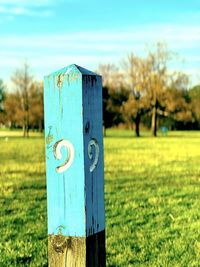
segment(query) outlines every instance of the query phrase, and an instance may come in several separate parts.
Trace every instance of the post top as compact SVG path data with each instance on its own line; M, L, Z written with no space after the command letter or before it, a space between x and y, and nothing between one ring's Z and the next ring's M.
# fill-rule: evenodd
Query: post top
M47 77L50 76L57 76L61 74L61 75L65 75L73 73L84 75L95 76L101 76L97 74L82 67L75 64L70 64L72 65L69 65L59 70L54 72L49 75L47 75Z

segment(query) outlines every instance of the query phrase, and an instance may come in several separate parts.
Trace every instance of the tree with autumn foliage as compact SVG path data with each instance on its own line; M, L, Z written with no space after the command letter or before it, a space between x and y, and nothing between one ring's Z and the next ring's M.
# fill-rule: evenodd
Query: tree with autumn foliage
M38 129L42 131L44 124L43 98L43 83L34 81L32 75L30 71L30 66L25 62L21 67L16 70L12 77L12 81L14 85L14 90L6 94L6 98L4 102L4 107L5 113L4 120L4 124L11 128L17 128L21 127L23 130L23 136L28 137L29 130L30 128L34 129Z
M165 93L165 112L168 117L172 119L174 127L180 123L185 124L192 122L193 118L191 102L191 98L189 95L189 79L187 75L183 73L174 73L172 77L170 86L167 89Z
M43 98L43 93L44 89L43 86L43 82L33 82L30 87L29 94L29 123L31 128L33 129L37 129L41 132L44 126L44 117Z
M128 93L126 89L124 88L123 77L119 70L114 64L110 65L111 64L104 64L106 65L100 64L97 72L101 74L103 78L103 117L104 131L104 135L106 135L106 129L113 126L117 125L122 122L123 122L122 112L121 111L121 107L123 102L127 101L128 97Z
M136 56L132 52L122 64L124 71L124 78L125 88L127 88L129 95L127 101L122 104L122 111L124 119L132 130L133 123L135 123L135 128L136 136L140 137L140 128L139 128L141 120L141 116L149 109L149 104L146 97L147 93L148 83L148 66L146 60Z
M5 86L3 82L4 81L0 79L0 123L4 122L3 121L4 113L4 107L5 95L6 91L5 93L6 89Z
M189 95L191 99L191 106L192 112L194 119L195 123L196 121L196 127L194 128L200 128L200 85L196 85L198 86L195 86L189 90Z
M165 108L166 89L167 89L170 82L173 78L173 74L169 73L168 64L171 59L172 54L167 48L166 43L157 43L157 45L151 50L149 52L146 59L147 63L147 96L150 107L151 119L151 133L153 137L157 135L158 122L158 118L159 114L164 114Z
M15 92L6 93L6 98L4 104L5 116L4 120L4 124L10 128L11 129L21 127L23 127L23 116L24 118L23 112L21 106L21 97L20 95L17 91Z
M166 116L167 112L167 103L166 99L168 98L169 90L167 93L167 89L172 81L174 85L178 86L185 82L186 77L184 75L176 77L175 73L170 73L169 71L168 64L172 57L172 52L169 51L164 43L158 43L154 48L148 52L147 56L142 58L134 55L135 54L130 54L124 62L124 67L125 73L124 82L129 90L129 96L128 101L123 104L123 114L126 121L130 124L134 122L135 124L136 135L139 136L139 127L142 116L147 113L151 116L151 132L152 136L157 136L158 120L158 116ZM177 112L175 116L178 116Z
M28 114L29 118L28 125L28 129L36 129L40 131L42 131L44 126L44 120L43 99L43 83L41 82L33 82L30 86L29 93L28 95L29 99L28 104L29 102ZM6 125L11 128L19 128L19 127L24 129L24 110L22 107L22 102L21 95L18 91L14 91L6 94L6 98L4 102L4 108L5 114L3 122Z
M194 119L193 112L190 97L188 97L188 90L189 80L186 74L175 72L170 72L168 65L173 55L168 49L166 45L162 43L158 43L153 49L149 51L146 57L138 57L132 53L122 62L123 69L121 72L113 65L102 65L100 73L103 75L104 81L103 95L104 97L104 124L106 127L110 127L119 123L122 119L132 130L135 123L135 128L136 136L140 136L140 122L143 117L151 118L151 130L152 136L156 136L158 127L158 116L161 122L165 118L171 119L174 123L174 125L182 122L185 125Z
M22 118L23 135L24 137L28 137L29 129L29 114L30 116L29 107L29 95L31 86L33 81L33 77L30 71L30 67L27 62L23 62L25 63L19 68L15 71L12 77L12 81L14 85L16 94L16 95L20 96L17 98L19 99L21 108L20 111Z

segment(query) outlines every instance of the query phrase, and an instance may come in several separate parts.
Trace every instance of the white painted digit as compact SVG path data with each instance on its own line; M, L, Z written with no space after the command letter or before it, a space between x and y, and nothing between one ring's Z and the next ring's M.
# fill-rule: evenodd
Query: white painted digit
M93 157L92 150L92 146L94 146L95 150L95 155L94 160L91 166L90 167L90 172L93 172L95 169L98 163L99 155L99 147L98 143L96 139L92 139L92 141L91 139L88 145L88 156L91 161Z
M63 145L66 148L68 153L67 158L61 166L56 167L56 172L61 173L67 170L71 165L74 159L74 148L71 142L68 141L64 139L61 140L55 143L54 148L54 155L56 159L60 160L62 159L61 148Z

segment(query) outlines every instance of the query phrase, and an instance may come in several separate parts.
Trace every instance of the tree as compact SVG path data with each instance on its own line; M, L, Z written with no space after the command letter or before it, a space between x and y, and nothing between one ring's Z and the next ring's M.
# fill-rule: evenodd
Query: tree
M106 129L113 126L114 125L114 121L116 114L117 113L113 110L114 108L112 104L112 99L111 101L112 96L110 95L108 87L104 86L103 87L103 120L104 132L104 136L106 136Z
M100 64L98 67L97 73L100 73L101 77L102 75L103 83L103 87L107 87L108 89L112 88L116 88L119 80L119 71L117 67L113 64Z
M42 131L44 125L43 98L43 83L41 82L34 82L30 85L29 96L29 128L36 129ZM8 93L6 98L4 102L5 116L5 120L4 120L8 127L12 128L23 127L24 117L24 113L21 104L21 94L17 91L9 93Z
M165 94L165 111L168 117L172 118L172 119L177 126L182 124L185 125L192 122L193 118L191 102L191 97L189 96L189 92L188 88L189 80L187 75L183 73L174 73L171 82L170 86L166 89Z
M6 98L4 103L5 115L5 119L4 121L5 123L10 129L23 126L22 121L23 123L23 117L24 115L21 106L21 97L19 93L17 92L13 92L11 93L7 93Z
M43 100L43 83L41 82L33 82L30 87L29 96L29 122L31 127L34 128L39 129L37 130L42 131L44 124L44 119Z
M192 112L194 117L194 119L197 124L197 128L199 129L200 127L200 85L196 85L198 86L195 86L189 90L189 95L191 99Z
M147 96L149 99L150 106L151 112L151 132L152 136L157 136L157 126L158 114L163 114L165 107L164 100L165 102L165 91L168 86L169 82L171 78L171 74L169 74L168 67L168 63L171 58L172 54L170 51L169 52L165 43L159 43L155 46L154 50L149 51L147 58L147 70L148 68L147 77L147 89L148 91Z
M2 124L3 120L4 107L5 95L6 97L5 92L5 86L2 80L0 80L0 121Z
M20 98L20 102L22 114L22 119L23 135L24 137L28 137L29 129L29 97L30 89L33 79L33 78L30 72L30 68L27 62L24 62L24 63L21 68L17 69L13 75L12 77L12 81L15 87L15 89Z
M147 61L146 60L136 56L132 52L127 58L127 59L123 61L124 76L124 80L125 86L129 91L129 95L128 100L124 103L122 108L123 110L123 115L125 120L129 125L132 130L132 124L135 123L135 128L136 136L139 137L140 133L139 125L140 127L141 116L149 109L147 100L146 95L147 93L148 81L147 79L149 70L148 69Z
M106 129L113 126L118 124L123 121L121 110L122 103L127 100L127 93L123 86L123 77L116 66L112 64L112 65L108 64L108 65L104 64L106 65L99 65L98 73L102 74L103 80L103 117L104 131L104 135L106 135Z
M148 110L148 106L149 106L144 97L139 98L141 99L134 98L136 97L132 94L129 94L128 100L125 102L124 103L122 108L123 110L123 115L124 119L128 124L130 129L133 130L133 121L135 124L135 133L138 138L140 135L140 126L141 118Z

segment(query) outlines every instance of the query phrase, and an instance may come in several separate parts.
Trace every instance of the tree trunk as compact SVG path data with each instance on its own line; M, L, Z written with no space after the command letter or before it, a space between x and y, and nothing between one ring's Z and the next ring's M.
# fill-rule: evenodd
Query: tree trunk
M25 119L23 119L23 137L26 137L26 132Z
M23 120L23 137L29 137L29 115L27 111L25 111L25 114Z
M155 137L157 136L157 109L156 105L155 105L152 110L152 115L151 130L151 135Z
M140 122L140 116L138 113L135 120L135 132L137 137L141 136L140 135L140 128L139 130Z
M42 132L42 121L40 119L38 124L39 126L39 130L38 128L39 132Z
M26 133L26 137L29 137L29 125L27 123Z
M26 124L26 137L29 137L29 111L27 110Z
M103 126L103 134L105 138L106 136L106 128L107 127Z

